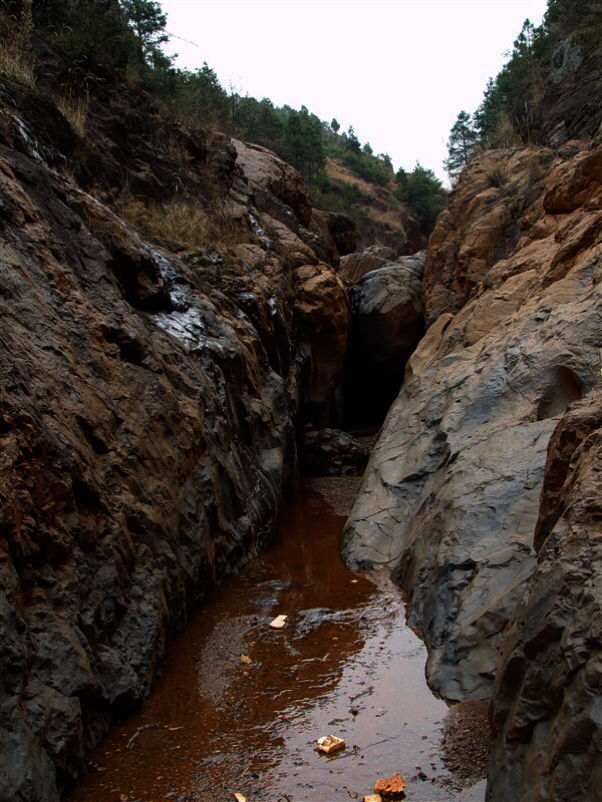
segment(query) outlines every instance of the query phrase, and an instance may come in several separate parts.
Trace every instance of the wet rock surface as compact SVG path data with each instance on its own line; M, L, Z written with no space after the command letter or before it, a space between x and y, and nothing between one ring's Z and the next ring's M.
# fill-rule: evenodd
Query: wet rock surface
M194 249L161 247L140 234L99 200L48 167L43 130L27 118L28 105L14 89L12 114L20 114L21 127L3 116L0 135L0 197L4 225L0 244L2 404L0 416L0 568L3 592L0 598L2 700L0 797L12 800L53 800L78 777L90 750L103 738L115 717L131 713L146 699L160 667L168 640L185 625L190 609L238 565L267 544L279 504L292 486L296 462L294 424L303 392L315 397L313 385L304 385L304 363L319 362L308 339L298 349L294 336L295 264L311 266L311 281L320 286L322 271L339 288L331 267L320 262L299 220L308 221L300 178L288 172L269 190L295 221L268 236L234 149L225 138L184 140L190 156L179 187L183 197L203 199L203 181L218 181L236 240ZM178 168L158 143L145 154L145 182L138 187L149 203L162 170L176 183ZM329 355L327 370L315 370L320 402L330 404L337 391L328 381L341 373L344 350ZM332 310L322 308L318 293L303 313L306 329L316 331ZM341 289L341 339L346 338L347 300ZM111 181L110 166L122 168L107 157L99 181ZM97 146L118 153L104 136ZM142 155L144 140L135 139Z

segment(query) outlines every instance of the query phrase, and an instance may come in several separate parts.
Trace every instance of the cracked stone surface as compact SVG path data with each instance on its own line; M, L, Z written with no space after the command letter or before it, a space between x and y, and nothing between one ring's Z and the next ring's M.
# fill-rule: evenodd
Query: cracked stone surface
M429 650L426 675L432 687L448 699L485 698L491 694L505 631L527 589L537 563L533 543L549 440L566 408L596 386L600 367L602 296L599 283L602 272L600 185L594 165L602 161L602 147L583 145L576 156L573 146L555 169L539 177L535 188L527 173L532 154L512 151L512 183L502 191L487 184L487 163L477 160L452 196L449 210L438 223L428 252L425 303L432 324L408 363L403 387L386 420L346 526L343 548L347 561L354 566L387 565L409 596L409 622L422 632ZM571 180L588 186L569 212L560 188ZM505 215L510 196L524 211L517 223L518 238L509 233ZM550 163L544 148L537 156L542 164ZM470 268L471 290L466 294L465 275ZM587 164L587 181L578 178ZM502 222L492 230L493 218Z

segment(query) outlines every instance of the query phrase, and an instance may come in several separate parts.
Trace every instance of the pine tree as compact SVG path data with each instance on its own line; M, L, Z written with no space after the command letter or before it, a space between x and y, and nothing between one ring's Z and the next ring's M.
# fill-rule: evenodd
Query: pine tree
M139 49L138 56L141 64L152 64L160 50L160 45L166 42L169 38L165 30L167 22L166 16L161 9L159 3L154 0L122 0L122 5L125 11L129 24L137 36Z
M466 111L461 111L458 116L451 130L449 139L447 144L449 157L444 164L453 183L455 181L464 167L469 161L473 154L476 146L478 137L470 116Z

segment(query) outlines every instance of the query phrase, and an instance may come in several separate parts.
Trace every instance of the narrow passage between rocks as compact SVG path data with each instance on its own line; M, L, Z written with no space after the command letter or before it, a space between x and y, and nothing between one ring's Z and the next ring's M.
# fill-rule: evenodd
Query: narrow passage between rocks
M91 769L77 789L67 797L69 802L124 802L145 801L204 802L231 799L236 791L250 800L312 802L357 799L371 793L376 779L400 772L406 779L407 800L480 802L484 796L484 781L479 781L485 750L478 728L482 725L482 715L468 725L457 715L456 729L463 734L476 731L466 760L455 754L453 732L448 756L458 773L452 774L443 761L442 742L448 706L431 694L424 680L425 646L404 623L404 607L399 592L384 574L358 575L345 568L339 553L340 534L359 478L307 479L297 500L283 512L277 538L270 550L216 590L192 620L186 632L172 644L165 669L147 705L140 713L116 725L102 747L93 755ZM314 750L318 738L332 733L346 740L346 749L332 757L321 756ZM270 629L269 622L282 613L288 617L283 630Z

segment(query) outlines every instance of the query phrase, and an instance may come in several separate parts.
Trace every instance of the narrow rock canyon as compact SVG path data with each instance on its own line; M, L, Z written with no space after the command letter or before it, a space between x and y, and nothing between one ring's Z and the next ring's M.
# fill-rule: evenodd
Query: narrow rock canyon
M399 658L418 648L404 620L425 643L427 684L462 720L480 719L471 747L487 767L487 787L433 783L432 799L501 802L597 802L602 788L602 135L599 50L579 57L569 39L551 66L546 112L529 122L538 137L478 152L461 173L427 243L416 215L400 202L398 220L369 223L377 241L365 245L347 213L314 209L302 174L269 149L169 115L152 94L101 74L88 86L85 136L56 94L83 67L40 39L35 45L46 67L35 86L3 77L0 106L0 802L56 802L76 786L112 725L141 710L161 673L170 644L194 615L221 608L211 593L228 578L239 606L283 597L299 614L298 639L338 618L342 583L352 585L354 621L370 649L370 670L383 679L375 694L384 708ZM309 574L301 569L310 552L293 525L296 550L279 541L278 571L287 559L320 614L306 613L292 584L263 592L244 586L299 486L299 475L348 477L342 552L349 569L372 573L358 579L317 549ZM343 681L343 651L333 672L316 673L331 690ZM444 704L428 695L429 721L438 724ZM283 647L279 665L290 684L292 653ZM350 637L344 655L354 660L364 647ZM384 713L388 739L397 738L395 716ZM411 766L415 783L424 780L422 766ZM438 755L432 765L447 778Z

